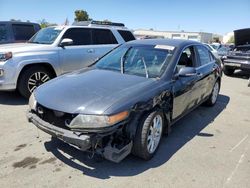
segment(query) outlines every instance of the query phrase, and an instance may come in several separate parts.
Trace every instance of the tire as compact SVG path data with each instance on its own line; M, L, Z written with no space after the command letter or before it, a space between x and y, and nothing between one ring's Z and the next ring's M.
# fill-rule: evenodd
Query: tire
M213 106L215 105L219 94L220 88L220 82L217 80L214 85L213 89L208 99L205 103L206 106Z
M229 68L226 66L224 66L224 70L223 71L225 75L229 76L233 75L233 74L235 70L233 68Z
M42 84L53 78L53 74L45 68L41 66L32 66L28 68L21 72L21 74L18 80L17 88L19 92L23 97L28 98L35 89Z
M164 121L165 123L164 117L162 112L156 111L154 111L144 116L139 123L134 140L134 146L133 144L132 154L145 160L149 160L153 157L157 150L160 143L164 127ZM160 125L158 126L153 127L155 126L154 125Z

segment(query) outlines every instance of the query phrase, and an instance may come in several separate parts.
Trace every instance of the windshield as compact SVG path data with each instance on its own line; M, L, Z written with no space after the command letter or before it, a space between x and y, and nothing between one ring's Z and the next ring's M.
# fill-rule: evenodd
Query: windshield
M52 44L61 32L64 29L61 27L50 27L42 29L35 34L29 41L29 43L47 44Z
M166 68L172 57L174 47L170 46L160 45L146 45L142 46L123 46L119 47L98 61L94 66L99 69L103 69L115 71L120 72L123 74L129 74L141 76L149 78L153 78L160 77Z

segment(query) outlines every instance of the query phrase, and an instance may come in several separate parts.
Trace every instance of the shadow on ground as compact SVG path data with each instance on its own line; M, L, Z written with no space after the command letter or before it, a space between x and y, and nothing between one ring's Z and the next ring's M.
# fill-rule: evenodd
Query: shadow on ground
M229 102L230 98L224 95L220 95L217 102L215 106L211 108L203 106L199 107L188 115L183 118L175 124L172 128L171 134L167 137L163 137L162 142L155 156L149 161L144 161L133 156L129 156L124 160L118 164L113 163L106 160L98 161L88 158L86 153L82 152L75 148L59 140L55 139L50 140L44 144L47 151L51 152L56 157L64 163L69 166L80 171L85 175L97 178L103 179L107 179L113 176L133 176L141 173L151 168L155 168L165 163L180 149L187 143L196 136L206 137L207 140L214 135L202 131L205 127L209 125L226 107Z
M20 95L17 91L10 91L6 92L0 92L0 104L9 105L24 105L28 103L28 99L26 99Z

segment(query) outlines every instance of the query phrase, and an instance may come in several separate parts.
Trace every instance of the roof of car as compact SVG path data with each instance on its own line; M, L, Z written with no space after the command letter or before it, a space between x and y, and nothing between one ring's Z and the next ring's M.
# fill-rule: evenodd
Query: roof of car
M149 45L167 45L177 47L189 45L202 44L199 42L194 41L190 40L176 39L145 39L143 40L136 40L128 42L128 44Z
M113 30L111 29L118 30L123 30L128 31L130 30L125 27L108 26L99 26L95 25L89 26L83 26L67 25L58 25L56 26L48 26L51 27L56 27L64 29L64 28L68 29L71 28L89 28L104 29L109 29Z
M30 22L14 21L0 21L0 24L9 24L7 23L16 24L33 24L40 25L38 23Z

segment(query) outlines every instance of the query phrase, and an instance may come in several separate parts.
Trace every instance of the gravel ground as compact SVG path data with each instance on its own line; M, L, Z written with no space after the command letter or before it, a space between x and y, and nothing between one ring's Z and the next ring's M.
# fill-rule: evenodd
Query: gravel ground
M33 125L28 123L26 119L27 101L23 99L15 92L0 92L0 118L1 122L0 141L0 187L101 187L153 187L241 187L250 187L250 88L247 87L247 79L243 76L239 74L234 77L223 77L221 92L216 105L212 108L200 107L189 114L173 126L171 135L163 138L162 143L155 157L151 160L146 162L132 156L127 157L125 160L118 164L113 163L105 160L97 160L89 159L86 153L84 153L58 140L51 140L50 136L38 130Z

